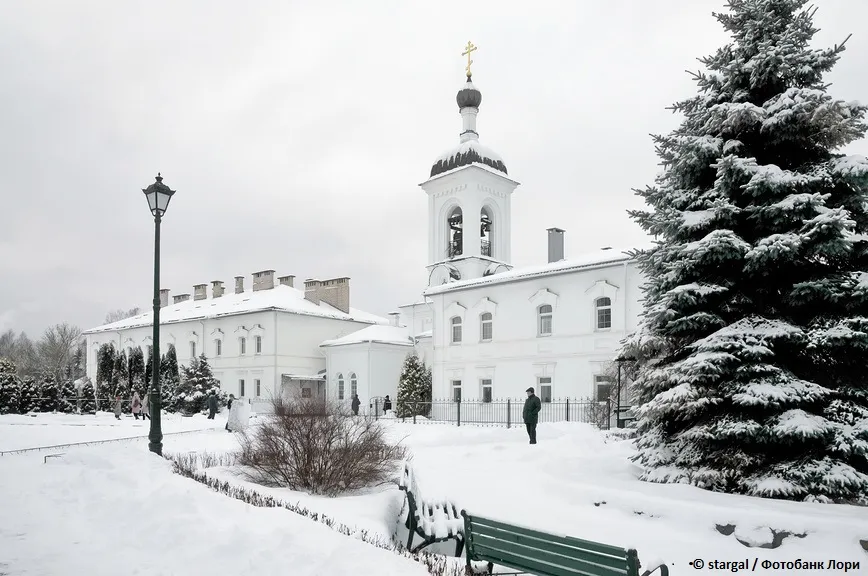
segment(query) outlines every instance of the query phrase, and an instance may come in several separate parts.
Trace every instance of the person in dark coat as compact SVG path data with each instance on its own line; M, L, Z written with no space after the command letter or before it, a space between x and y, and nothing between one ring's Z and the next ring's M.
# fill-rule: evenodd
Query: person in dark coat
M218 409L218 400L216 395L214 391L212 390L209 395L207 400L207 404L209 411L208 419L214 419Z
M227 406L227 410L231 411L232 404L234 399L234 395L230 394L228 399ZM228 422L229 424L228 417L227 418L227 422L224 428L228 431L230 431L229 429Z
M389 395L386 395L383 402L383 409L384 413L392 409L392 403L389 397Z
M531 387L526 390L527 396L523 409L523 420L525 424L529 438L531 444L536 444L536 429L538 421L538 415L541 409L541 401L534 393L534 389Z
M351 408L354 415L358 415L358 413L360 405L360 399L359 399L357 394L353 394L352 400L351 403Z

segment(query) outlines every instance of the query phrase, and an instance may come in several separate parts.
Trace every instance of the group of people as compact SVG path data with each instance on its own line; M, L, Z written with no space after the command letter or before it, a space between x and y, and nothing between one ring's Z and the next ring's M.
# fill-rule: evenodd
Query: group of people
M138 392L134 392L130 401L131 411L137 421L141 414L142 420L146 419L150 420L150 405L148 393L141 397ZM115 398L113 410L116 419L120 420L121 415L123 412L123 401L119 393Z
M353 415L358 415L361 402L357 394L353 394L351 400L351 404L350 404ZM384 413L385 413L392 409L392 402L388 394L383 400L382 408ZM368 407L373 410L373 401Z

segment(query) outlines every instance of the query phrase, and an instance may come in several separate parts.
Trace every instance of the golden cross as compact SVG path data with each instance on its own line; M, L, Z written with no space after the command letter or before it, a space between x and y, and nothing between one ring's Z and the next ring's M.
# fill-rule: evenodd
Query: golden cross
M473 62L471 58L471 53L477 50L477 47L469 40L463 53L462 51L462 56L467 56L466 75L469 79L472 75L470 67Z

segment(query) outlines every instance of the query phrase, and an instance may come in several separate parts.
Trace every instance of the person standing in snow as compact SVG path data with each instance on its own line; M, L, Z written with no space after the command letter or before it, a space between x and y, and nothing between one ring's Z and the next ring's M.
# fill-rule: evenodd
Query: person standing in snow
M392 403L389 397L389 395L386 395L384 400L383 403L383 408L384 414L390 410L392 409Z
M207 400L207 404L209 411L208 419L214 419L218 408L218 400L215 391L211 390Z
M228 409L230 416L231 414L231 410L234 398L234 394L230 394L229 397L227 404L227 411ZM229 426L229 419L227 416L227 422L224 428L228 431L230 431Z
M359 399L357 394L353 394L352 400L351 403L351 407L353 414L357 416L359 411L360 403L360 399Z
M138 420L139 414L141 410L141 399L137 392L134 392L133 396L131 400L131 410L136 420Z
M525 424L529 438L531 444L536 444L536 429L538 421L538 415L541 409L541 401L534 393L534 389L531 387L526 390L527 396L523 409L523 420Z
M114 408L114 414L117 420L121 420L122 408L122 403L121 398L119 394L117 394L115 399Z
M149 394L146 392L142 398L141 403L141 413L143 421L146 417L149 421L151 419L150 414L150 409Z

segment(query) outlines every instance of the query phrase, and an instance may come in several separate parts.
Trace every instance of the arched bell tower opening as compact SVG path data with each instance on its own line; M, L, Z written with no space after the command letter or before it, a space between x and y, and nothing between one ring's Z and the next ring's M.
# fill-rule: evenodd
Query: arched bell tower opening
M463 240L464 242L463 225L463 212L460 206L455 206L449 213L447 217L447 254L448 258L452 258L463 255L464 251Z
M493 228L494 219L492 211L490 207L484 206L480 213L480 256L493 257L494 255Z

